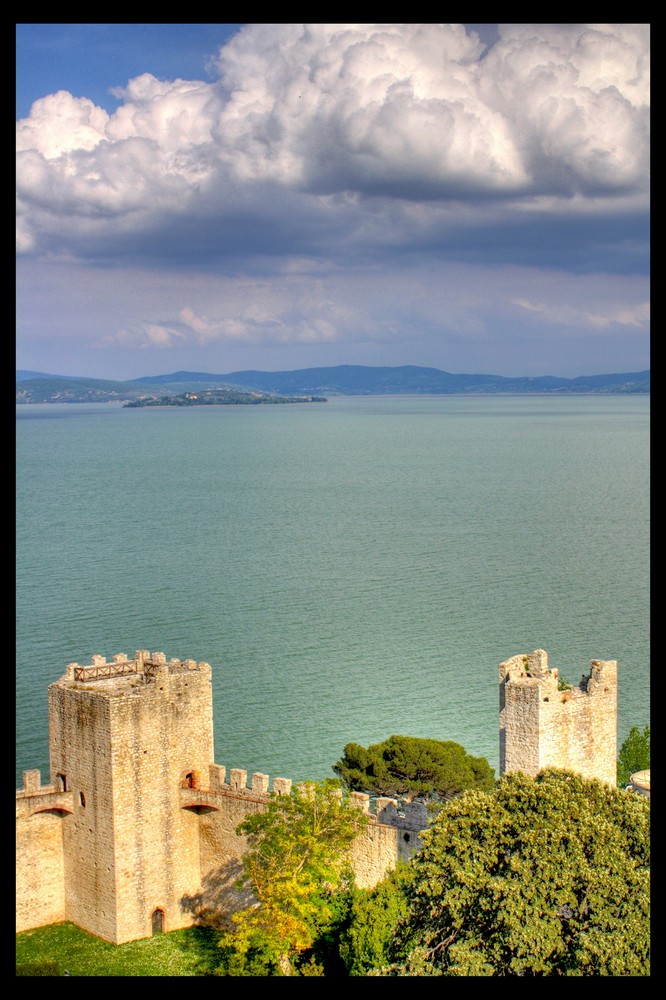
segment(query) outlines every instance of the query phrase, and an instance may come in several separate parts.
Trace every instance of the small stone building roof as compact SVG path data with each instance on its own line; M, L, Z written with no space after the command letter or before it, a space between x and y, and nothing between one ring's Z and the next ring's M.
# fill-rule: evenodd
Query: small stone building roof
M629 788L650 798L650 769L646 769L635 773L631 775Z

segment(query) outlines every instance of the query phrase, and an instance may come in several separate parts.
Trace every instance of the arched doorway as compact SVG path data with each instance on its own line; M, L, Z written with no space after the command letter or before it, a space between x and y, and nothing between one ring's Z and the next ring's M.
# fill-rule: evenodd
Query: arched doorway
M156 908L153 912L151 917L152 925L152 934L155 935L160 934L164 932L164 911L160 908Z

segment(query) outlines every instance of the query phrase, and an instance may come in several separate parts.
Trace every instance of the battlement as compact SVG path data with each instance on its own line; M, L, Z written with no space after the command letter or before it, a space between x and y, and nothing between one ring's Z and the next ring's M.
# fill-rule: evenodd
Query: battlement
M22 772L23 787L16 790L16 796L24 798L29 796L55 793L63 790L62 782L58 781L44 785L41 784L41 771L37 769L35 770L26 770Z
M94 654L89 664L69 663L63 675L48 687L50 784L42 784L40 771L26 771L17 796L17 926L19 930L67 919L105 940L120 943L149 936L155 929L172 930L193 924L201 908L228 915L240 902L233 888L248 839L237 831L247 817L265 809L272 795L292 795L292 780L214 764L212 673L209 663L167 658L163 653L138 650L131 658L120 652L110 659ZM349 852L360 885L374 886L399 859L406 859L418 846L428 817L424 806L354 793L349 801L368 815L370 821Z
M62 816L72 814L74 810L74 797L72 791L65 791L63 780L57 779L51 783L42 786L41 779L41 774L39 770L22 771L23 787L16 790L16 816L17 820L41 813L57 814Z
M292 780L214 764L212 673L209 663L167 658L163 653L138 650L131 659L121 652L110 660L95 654L88 665L72 662L48 690L50 782L43 785L39 770L23 771L23 786L17 790L17 930L68 920L105 940L118 944L190 925L207 912L227 919L243 901L234 887L249 840L238 831L246 818L265 809L271 795L292 795ZM564 684L542 649L504 661L499 668L501 774L515 769L534 775L547 766L562 767L615 784L617 673L616 661L593 660L578 686ZM407 861L422 844L421 834L428 825L428 809L423 803L352 792L347 801L369 818L349 853L359 887L374 887L400 861ZM633 787L649 795L649 774L632 776Z
M547 652L539 649L530 654L520 654L500 664L500 683L509 683L538 686L545 692L560 691L562 702L584 695L593 695L617 684L617 661L590 660L590 673L582 676L578 686L573 685L560 679L558 668L549 668Z
M180 800L182 808L216 808L220 797L235 797L258 803L266 803L272 794L289 795L292 791L292 780L279 777L274 778L271 791L269 776L259 772L253 773L248 784L248 771L240 769L229 769L228 781L226 767L211 763L206 776L195 772L190 772L181 778ZM349 797L350 804L369 816L371 821L382 825L419 832L428 825L427 807L423 803L385 797L373 798L366 793L352 792ZM342 800L343 792L341 787L336 793ZM307 783L300 783L299 788Z
M426 828L428 824L428 817L427 806L421 801L409 801L386 797L377 797L373 800L367 793L351 792L350 801L377 823L383 825L411 831L420 831Z
M532 653L515 656L499 665L500 725L500 774L518 770L534 776L545 767L553 766L568 769L615 784L617 749L617 661L591 660L589 673L583 675L578 686L561 679L558 669L549 667L547 653L539 648Z
M104 656L93 654L90 665L81 665L76 662L69 663L61 680L66 683L88 683L94 681L116 680L127 677L138 678L145 683L154 682L159 672L165 672L171 675L196 671L210 670L209 664L203 662L197 663L191 659L181 660L174 658L167 662L165 654L161 652L151 653L147 650L137 650L132 659L128 659L127 654L117 653L109 663Z
M266 802L271 794L269 790L270 779L268 775L258 772L251 774L249 786L247 770L237 769L230 769L228 782L226 767L214 764L209 764L206 775L192 770L181 777L181 803L186 807L189 800L213 801L216 796L231 796L245 798L251 801ZM273 780L272 793L277 794L291 794L292 780L278 777ZM184 794L186 790L189 794Z

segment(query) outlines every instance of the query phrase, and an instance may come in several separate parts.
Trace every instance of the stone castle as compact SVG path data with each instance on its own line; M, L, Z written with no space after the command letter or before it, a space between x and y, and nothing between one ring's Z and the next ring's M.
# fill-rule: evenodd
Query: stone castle
M225 768L214 763L211 667L205 662L166 660L165 654L141 650L131 659L120 653L110 661L95 655L90 665L68 664L65 674L48 688L50 782L42 785L40 771L23 771L23 788L17 791L17 932L66 920L103 939L117 944L188 926L207 917L224 917L250 901L234 889L246 843L234 830L247 815L262 810L271 794L291 794L291 780L263 775ZM533 776L546 766L561 766L615 785L617 749L617 666L615 661L594 661L578 687L561 690L557 669L549 669L546 652L539 650L526 656L516 656L500 665L500 774L519 769ZM420 846L420 834L428 824L425 806L380 797L371 805L369 795L351 793L352 804L368 813L370 821L351 849L358 885L371 886Z
M546 651L536 650L532 654L516 656L500 665L500 774L520 770L533 776L546 767L561 767L615 785L617 776L617 661L591 661L589 675L583 677L578 687L562 681L557 669L549 669Z

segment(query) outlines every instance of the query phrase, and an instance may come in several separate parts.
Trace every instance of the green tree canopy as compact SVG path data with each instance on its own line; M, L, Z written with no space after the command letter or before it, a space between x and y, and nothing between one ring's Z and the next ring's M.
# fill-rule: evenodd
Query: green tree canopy
M650 727L646 726L641 733L638 727L632 727L620 750L617 766L617 777L618 785L625 788L633 774L650 768Z
M398 922L392 945L393 964L370 975L480 976L493 975L649 975L649 801L643 797L566 771L548 769L534 779L517 772L502 777L493 793L470 791L444 806L433 825L423 835L424 847L412 858L413 877L406 885L407 915Z
M462 746L454 742L393 735L384 742L365 748L355 743L345 745L343 757L332 768L348 788L369 793L409 798L420 797L447 801L467 789L491 790L494 784L494 772L485 758L470 756Z
M374 889L356 889L348 918L339 935L339 952L349 976L366 976L371 970L382 968L390 963L392 947L398 924L408 913L406 887L415 874L412 864L401 862Z
M232 916L237 929L224 934L221 943L226 959L220 974L245 975L294 975L294 963L336 919L339 906L335 893L353 882L349 853L352 842L368 821L368 817L345 798L339 782L330 779L322 782L306 782L296 787L290 795L273 795L264 810L248 817L237 827L237 833L248 838L249 851L243 857L242 884L251 890L258 904Z

